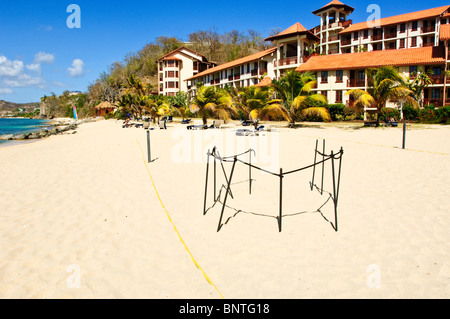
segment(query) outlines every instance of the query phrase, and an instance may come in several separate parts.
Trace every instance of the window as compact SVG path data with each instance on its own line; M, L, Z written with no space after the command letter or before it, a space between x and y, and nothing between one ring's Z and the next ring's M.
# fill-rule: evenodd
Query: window
M400 39L399 47L400 49L405 48L405 39Z
M242 65L241 68L241 74L244 74L244 65Z
M336 101L334 102L338 103L342 103L343 101L343 91L336 91Z
M228 70L225 70L225 78L228 78Z
M418 67L419 66L410 66L409 69L410 77L412 77L416 75L417 75Z
M364 39L367 39L369 35L369 30L364 30Z
M341 70L337 70L336 73L336 83L343 83L343 71Z
M411 47L416 47L417 45L417 37L412 37L411 40Z
M328 71L322 71L321 74L321 83L328 83Z
M406 24L404 23L402 24L400 24L400 33L404 33L406 30Z
M365 71L359 71L358 74L358 80L365 80Z
M436 75L441 75L442 70L440 70L442 69L438 67L434 67L433 70L433 74Z
M412 31L417 31L418 27L418 21L413 21L412 24Z
M358 32L354 32L353 37L354 40L358 40L359 34Z
M440 89L432 89L432 97L430 98L435 99L439 99L441 98L440 93Z
M326 91L321 91L321 95L325 96L327 99L328 93L327 91Z
M248 63L247 66L247 73L250 73L250 63Z

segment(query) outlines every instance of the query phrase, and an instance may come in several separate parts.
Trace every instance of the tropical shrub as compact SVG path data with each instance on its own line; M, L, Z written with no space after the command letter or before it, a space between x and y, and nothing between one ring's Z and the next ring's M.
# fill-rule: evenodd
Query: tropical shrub
M400 111L398 109L390 108L383 108L381 111L381 119L386 122L388 122L392 119L396 120L394 121L399 121L399 120L401 117Z
M403 107L403 116L405 120L410 121L414 121L418 120L419 113L419 109L418 109L414 107L409 104L405 104Z
M326 106L327 110L328 110L332 120L334 121L338 121L338 116L344 116L344 111L346 107L344 104L340 103L336 104L330 104Z

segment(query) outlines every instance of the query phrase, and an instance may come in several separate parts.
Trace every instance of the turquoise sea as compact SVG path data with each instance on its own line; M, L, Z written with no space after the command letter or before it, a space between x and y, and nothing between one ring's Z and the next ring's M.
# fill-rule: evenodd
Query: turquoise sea
M18 134L29 133L34 131L38 131L44 128L49 126L49 120L20 119L16 118L0 118L0 135ZM0 141L0 143L5 143L5 141Z

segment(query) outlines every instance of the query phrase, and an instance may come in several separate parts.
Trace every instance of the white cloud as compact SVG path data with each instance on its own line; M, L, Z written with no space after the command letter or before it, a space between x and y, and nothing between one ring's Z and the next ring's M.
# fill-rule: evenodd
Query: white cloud
M3 92L11 92L11 88L16 88L18 87L23 88L37 86L35 87L44 88L45 86L45 80L41 76L41 72L40 65L36 63L30 64L25 67L23 61L15 60L13 61L4 56L0 56L0 80L2 85L8 87L3 89L2 88ZM34 75L30 75L25 71L28 70L34 72Z
M41 67L39 63L33 63L25 66L28 70L33 71L39 73L41 73Z
M9 88L0 88L0 94L12 94L13 92L13 90Z
M55 81L51 83L54 84L52 85L59 87L66 87L67 85L61 82Z
M24 70L24 63L21 61L16 60L12 61L8 59L4 56L0 56L0 77L6 76L7 77L13 77L17 76L23 72Z
M83 74L84 62L80 59L75 59L74 61L73 59L72 67L69 67L68 70L70 77L81 77Z
M52 54L47 53L43 52L40 52L35 55L35 59L34 62L39 64L42 63L51 64L54 62L55 58L56 57Z

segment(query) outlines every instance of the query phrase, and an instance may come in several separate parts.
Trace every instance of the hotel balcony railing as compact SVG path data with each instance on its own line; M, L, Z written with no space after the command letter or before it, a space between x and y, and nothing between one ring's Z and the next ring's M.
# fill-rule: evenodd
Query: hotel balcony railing
M339 36L337 35L335 36L331 36L328 38L328 42L337 41L339 40Z
M350 87L365 87L365 80L355 79L350 79L349 81L348 79L347 86Z
M251 76L257 76L258 74L258 69L255 69L251 71Z
M332 49L328 51L328 54L331 55L335 54L339 54L339 49Z
M235 74L234 76L234 80L239 80L240 78L240 74Z
M431 75L430 78L433 82L435 84L444 84L444 76L442 75Z
M429 42L428 43L424 43L423 42L422 47L430 47L434 46L434 42Z
M429 99L424 99L424 105L435 105L437 107L443 106L443 100L442 98L438 99L428 98Z
M429 26L427 27L422 27L422 33L426 33L435 32L436 29L435 26Z
M259 75L261 75L261 76L267 73L268 71L268 70L264 68L260 68L262 69L259 69Z
M395 32L389 32L391 33L386 33L385 35L385 39L389 39L397 37L397 33Z
M231 75L229 76L228 77L228 81L233 81L233 76Z
M341 27L345 28L352 24L352 20L346 20L348 21L340 22L333 22L328 25L328 27L329 29L334 28L339 28ZM324 25L323 28L324 30L327 29L327 25Z
M373 41L377 41L382 40L383 36L382 34L378 35L375 35L371 36L371 40Z
M278 60L277 62L276 60L275 66L279 67L282 66L286 65L297 64L298 62L297 57L289 57L287 58Z
M344 39L346 40L341 40L341 44L342 46L349 45L353 42L352 41L351 39Z

